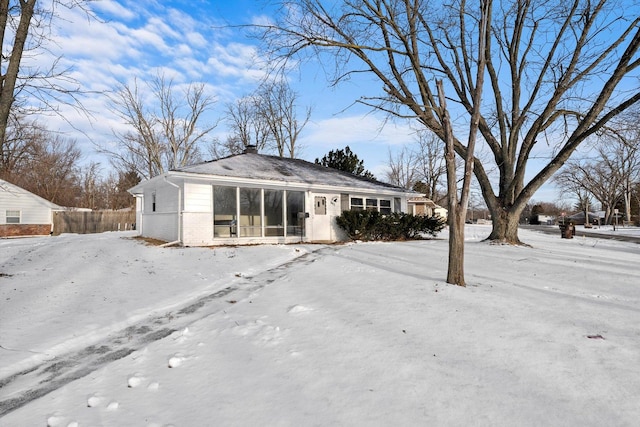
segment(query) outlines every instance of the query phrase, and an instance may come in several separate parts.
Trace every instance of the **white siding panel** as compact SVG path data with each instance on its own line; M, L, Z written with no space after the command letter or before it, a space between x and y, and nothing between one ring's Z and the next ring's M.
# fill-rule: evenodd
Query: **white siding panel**
M177 212L178 208L178 196L179 192L178 189L165 182L159 182L154 187L145 188L144 193L144 212L149 213L153 212L154 193L155 195L155 212L162 213L166 213Z
M184 210L188 212L212 212L212 186L208 184L203 184L185 183L184 198Z
M213 244L213 218L211 212L193 213L195 212L185 212L183 215L183 244L186 246L207 246Z
M172 213L164 214L160 213L154 213L150 214L142 214L142 220L143 228L141 231L144 236L171 242L178 240L178 213Z
M22 193L0 190L0 224L6 224L6 210L19 210L21 214L20 224L50 224L52 219L51 209L42 205L38 200L28 193Z

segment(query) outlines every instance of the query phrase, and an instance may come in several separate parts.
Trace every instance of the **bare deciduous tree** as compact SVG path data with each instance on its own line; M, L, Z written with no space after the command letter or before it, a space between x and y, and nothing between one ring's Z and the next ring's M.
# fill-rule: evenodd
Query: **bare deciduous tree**
M640 181L640 127L637 120L640 116L637 110L632 114L626 116L627 120L621 121L617 121L619 126L609 127L605 133L605 140L601 150L601 154L605 159L606 166L617 176L615 179L620 182L620 186L619 190L624 203L625 220L631 222L631 205L634 185Z
M239 99L234 103L227 106L226 118L231 130L231 134L225 142L217 142L215 155L219 152L230 154L237 154L248 145L255 145L260 152L266 148L272 148L281 157L295 158L298 151L298 137L310 118L311 109L307 107L303 120L298 119L297 94L292 90L285 80L276 81L267 81L252 94Z
M12 175L15 175L24 164L29 162L33 158L35 150L35 146L43 140L46 130L35 121L28 122L24 116L20 115L11 114L10 119L6 128L5 136L0 153L0 178L10 181L12 181Z
M633 188L640 178L640 130L635 122L631 122L632 117L625 115L625 120L616 120L613 127L608 125L598 140L594 157L586 159L569 161L565 167L554 178L560 188L577 196L582 207L591 195L600 203L605 213L605 223L610 224L613 211L619 203L623 203L625 207L624 212L626 221L631 221L631 207Z
M284 80L269 81L258 90L258 112L261 119L267 126L270 140L272 141L277 152L280 157L284 157L295 158L298 148L298 139L301 132L309 120L311 115L311 108L307 108L302 119L298 119L298 109L297 102L298 96Z
M446 173L446 167L444 161L444 150L442 141L436 135L431 132L425 130L418 132L417 139L418 147L416 155L416 166L419 176L419 180L425 184L425 196L437 202L439 195L439 189L442 184L442 180Z
M268 125L262 118L258 107L260 102L255 95L249 95L239 99L234 103L227 105L226 116L226 120L230 127L231 133L226 142L222 143L224 152L228 152L228 154L237 154L241 153L243 149L250 145L255 145L258 150L263 150L267 143L269 136L268 129Z
M75 140L69 140L56 135L48 134L46 138L35 145L33 158L21 168L17 185L54 203L64 206L77 206L78 202L79 190L77 183L79 162L82 156Z
M101 150L109 155L118 171L134 171L144 178L150 178L168 170L193 163L201 159L201 151L207 137L218 123L200 126L201 119L211 108L214 102L213 98L205 93L205 84L189 84L179 97L176 93L176 89L173 82L160 75L146 85L150 92L144 96L136 81L131 87L123 84L112 98L112 109L130 129L125 131L116 131L117 146L114 150L103 146Z
M11 150L19 148L7 133L7 128L11 126L12 117L22 116L41 111L57 112L58 104L70 105L87 113L78 98L82 91L78 83L72 76L69 69L60 69L60 57L47 66L35 59L46 49L50 34L49 28L56 17L56 7L79 7L91 14L85 7L90 0L52 0L48 2L33 0L22 0L18 1L0 0L0 47L2 51L0 58L0 152L3 159L13 155Z
M518 244L518 219L531 197L569 158L580 145L608 122L640 99L637 83L640 40L640 16L637 2L571 0L567 2L549 2L545 0L504 0L480 3L486 5L491 22L481 56L478 52L481 14L470 11L478 5L462 0L433 2L425 0L347 0L331 6L320 0L302 0L294 2L283 1L282 14L274 24L261 26L267 49L277 58L296 59L305 52L330 61L337 71L331 78L335 84L363 73L373 75L381 84L383 94L368 93L359 98L360 103L403 117L412 117L443 140L447 140L441 99L434 92L433 81L441 79L448 98L456 130L476 126L494 164L489 166L475 156L473 170L492 216L493 229L489 239ZM478 114L476 97L478 60L486 60L487 94ZM453 144L456 154L466 159L471 151L467 139L454 137ZM532 174L532 156L539 156L539 149L548 152L548 161ZM479 122L473 123L475 113Z
M389 169L386 173L386 177L388 182L394 185L408 189L412 189L418 180L418 171L416 165L418 159L415 153L405 146L398 152L394 156L389 150L389 157L387 165Z

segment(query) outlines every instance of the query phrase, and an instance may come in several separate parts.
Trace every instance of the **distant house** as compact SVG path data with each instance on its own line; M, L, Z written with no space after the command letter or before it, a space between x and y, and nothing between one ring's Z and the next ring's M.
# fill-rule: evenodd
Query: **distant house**
M408 213L415 215L431 216L438 215L446 219L448 214L448 210L438 205L430 199L426 197L422 196L413 196L408 199Z
M550 215L540 214L536 214L532 216L530 220L530 224L535 225L553 225L555 222L555 217Z
M589 212L588 215L588 221L585 221L585 211L581 211L568 217L568 219L578 224L582 224L586 223L593 224L597 224L601 221L604 222L602 218L599 213Z
M401 188L298 159L291 159L259 154L250 148L241 154L173 170L140 183L128 191L136 198L136 227L140 235L187 246L205 246L225 244L285 243L298 242L338 242L347 238L334 220L345 210L376 210L382 213L407 212L407 199L416 193Z
M63 210L63 208L40 197L22 188L8 182L0 179L0 237L7 237L37 235L49 235L53 230L53 212Z

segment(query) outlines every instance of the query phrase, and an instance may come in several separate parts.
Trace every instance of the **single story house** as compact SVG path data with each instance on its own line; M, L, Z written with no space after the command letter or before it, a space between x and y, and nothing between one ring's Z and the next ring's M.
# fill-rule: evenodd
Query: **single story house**
M424 196L413 196L408 199L408 213L415 215L429 216L433 216L438 215L447 220L448 211L447 209L437 204L430 199Z
M36 195L16 185L0 179L0 237L30 236L37 235L49 235L53 230L53 212L63 210L63 208Z
M567 219L577 224L583 224L587 223L592 224L599 224L600 222L604 223L604 217L601 217L598 213L590 212L588 214L588 221L585 221L585 211L581 211L567 217Z
M179 168L144 181L128 190L136 199L136 227L140 235L186 246L206 246L228 244L284 243L305 242L338 242L347 238L334 219L346 210L374 209L386 213L407 211L407 199L416 193L412 191L301 160L259 154L250 146L244 153L216 160Z

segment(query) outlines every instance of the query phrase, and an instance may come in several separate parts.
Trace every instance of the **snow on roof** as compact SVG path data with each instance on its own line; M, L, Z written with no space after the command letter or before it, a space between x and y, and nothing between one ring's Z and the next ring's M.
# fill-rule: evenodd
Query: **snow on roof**
M422 196L417 196L419 197L412 197L408 199L409 204L410 203L423 203L427 206L431 208L435 208L439 207L437 204L430 199L426 197Z
M395 190L401 192L412 192L400 187L330 168L303 160L251 153L245 153L220 159L175 169L171 171L177 172L249 179L278 181L311 185L324 185L346 187L354 187L364 189L378 190L382 188L388 190Z

